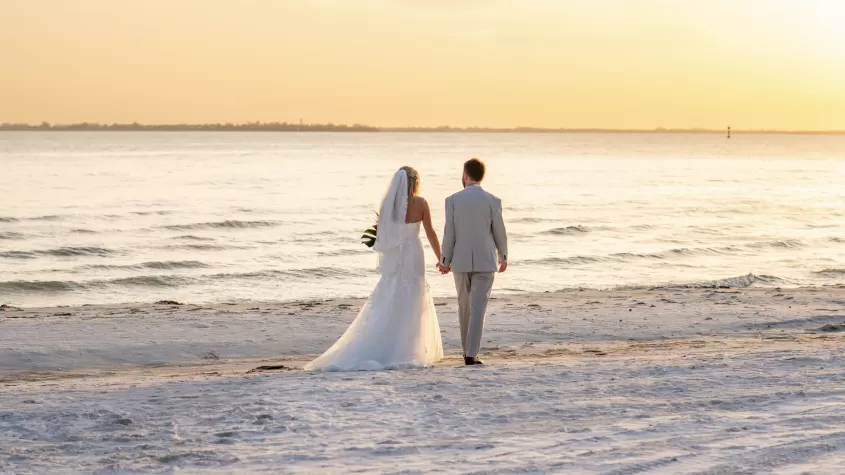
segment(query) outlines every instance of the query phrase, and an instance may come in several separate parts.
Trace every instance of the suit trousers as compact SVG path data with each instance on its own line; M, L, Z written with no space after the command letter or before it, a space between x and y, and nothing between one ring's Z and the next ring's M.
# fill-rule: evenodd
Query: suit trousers
M482 333L485 319L486 311L492 288L495 274L491 272L454 272L454 277L458 298L458 310L461 333L461 339L465 357L477 357L481 347Z

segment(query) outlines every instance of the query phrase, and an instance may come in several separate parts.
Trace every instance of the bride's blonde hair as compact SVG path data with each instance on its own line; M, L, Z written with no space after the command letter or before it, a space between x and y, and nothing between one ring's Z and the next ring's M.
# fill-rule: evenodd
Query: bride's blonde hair
M420 179L419 174L415 168L408 166L404 166L399 169L405 171L407 175L408 181L408 194L409 198L410 198L418 194L420 189Z

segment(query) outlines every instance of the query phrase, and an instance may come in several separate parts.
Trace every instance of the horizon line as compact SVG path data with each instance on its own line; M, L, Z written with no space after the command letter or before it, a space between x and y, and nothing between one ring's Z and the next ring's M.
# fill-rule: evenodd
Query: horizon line
M0 131L250 131L285 132L473 132L500 133L697 133L790 134L845 135L845 130L829 129L735 129L729 126L723 129L703 128L672 128L666 127L644 128L561 127L536 127L526 126L504 127L487 127L477 126L461 127L445 125L439 126L374 126L359 124L308 123L270 122L218 123L144 124L136 122L128 123L109 123L83 122L64 124L54 124L45 121L39 124L0 122Z

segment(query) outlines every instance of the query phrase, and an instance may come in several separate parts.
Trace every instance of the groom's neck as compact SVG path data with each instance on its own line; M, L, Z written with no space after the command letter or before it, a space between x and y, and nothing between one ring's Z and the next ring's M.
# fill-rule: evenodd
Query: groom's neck
M468 181L465 183L465 187L468 187L474 185L480 185L480 182L474 181Z

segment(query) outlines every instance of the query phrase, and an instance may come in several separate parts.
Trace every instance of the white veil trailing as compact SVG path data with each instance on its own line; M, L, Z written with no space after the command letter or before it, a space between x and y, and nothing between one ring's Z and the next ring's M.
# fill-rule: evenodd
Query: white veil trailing
M379 267L383 274L388 274L395 270L393 263L397 264L400 260L396 255L401 249L406 225L405 225L409 196L407 171L400 169L394 175L381 202L376 241L373 248L379 255Z

